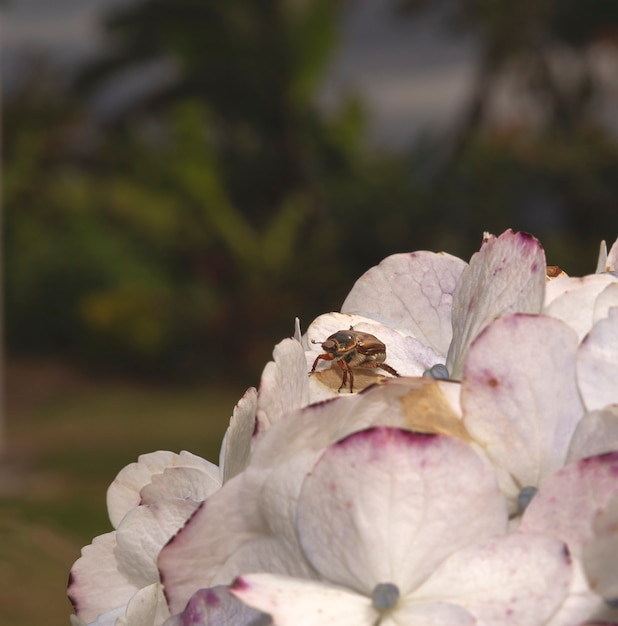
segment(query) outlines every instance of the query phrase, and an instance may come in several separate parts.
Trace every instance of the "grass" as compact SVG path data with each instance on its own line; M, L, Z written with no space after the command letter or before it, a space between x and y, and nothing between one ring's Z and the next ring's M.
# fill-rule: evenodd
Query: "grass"
M21 365L9 369L7 380L8 405L4 455L0 463L0 626L67 626L72 609L66 597L66 582L71 565L79 557L81 547L89 543L94 536L111 530L105 507L106 490L118 471L143 453L161 449L177 451L185 449L217 463L220 443L234 405L244 390L220 388L172 388L137 384L120 380L94 381L60 365Z

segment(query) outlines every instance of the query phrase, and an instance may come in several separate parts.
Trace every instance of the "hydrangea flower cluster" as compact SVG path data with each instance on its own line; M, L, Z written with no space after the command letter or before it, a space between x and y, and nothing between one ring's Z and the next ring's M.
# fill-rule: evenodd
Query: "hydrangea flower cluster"
M509 230L499 236L487 235L469 263L448 254L423 251L391 256L359 278L339 312L325 314L277 345L257 388L250 388L235 406L217 466L187 452L146 454L121 471L109 488L107 502L113 532L95 538L72 568L68 593L75 609L73 626L326 626L576 626L618 623L618 240L608 252L603 242L596 273L576 278L546 264L543 248L534 237ZM337 354L329 337L359 334L368 333L370 340Z

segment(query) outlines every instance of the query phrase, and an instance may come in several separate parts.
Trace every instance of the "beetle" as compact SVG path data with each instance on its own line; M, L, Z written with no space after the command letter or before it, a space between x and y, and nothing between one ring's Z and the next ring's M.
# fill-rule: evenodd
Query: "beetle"
M386 345L372 334L353 330L351 326L349 330L340 330L331 335L321 344L324 354L318 355L314 362L309 375L314 374L319 360L336 361L343 373L343 380L338 392L345 387L349 377L350 394L352 393L354 380L352 368L366 368L381 369L396 377L400 376L398 372L385 362L386 356ZM319 343L317 340L311 343Z

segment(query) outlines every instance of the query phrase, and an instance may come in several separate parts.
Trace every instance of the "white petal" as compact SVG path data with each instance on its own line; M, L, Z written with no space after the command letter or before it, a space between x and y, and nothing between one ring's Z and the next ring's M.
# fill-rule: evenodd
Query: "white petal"
M566 542L574 557L579 557L582 544L593 537L593 521L597 511L604 509L612 498L618 493L618 452L588 458L568 465L546 480L523 514L520 532L536 532L553 535Z
M303 563L299 547L291 545L285 538L273 535L260 507L261 494L264 483L270 474L270 470L258 470L251 467L229 481L219 491L204 502L192 518L162 551L158 561L161 576L172 613L177 613L183 610L187 602L197 590L221 583L229 583L236 576L247 571L272 571L277 573L306 574L308 566ZM274 516L278 511L270 511Z
M416 338L440 355L445 356L452 337L451 317L452 295L466 263L460 259L445 253L419 251L409 254L398 254L388 257L379 264L366 272L355 284L342 306L342 312L359 313L378 320Z
M175 499L188 500L198 503L205 499L221 487L219 475L215 477L204 473L201 468L187 467L171 467L165 469L161 474L157 474L152 477L152 482L144 487L141 491L143 505L155 504L163 500Z
M582 554L583 565L590 585L599 595L609 600L618 600L618 496L614 496L605 510L598 513L593 523L594 537L584 544Z
M600 410L587 413L579 423L572 438L567 459L568 463L588 457L618 450L618 405L612 405Z
M380 626L474 626L478 624L477 620L463 607L444 601L423 601L419 603L413 602L413 596L402 599L401 605L389 616L385 616L380 623Z
M547 293L543 313L562 320L571 326L576 332L580 341L591 329L595 320L595 303L600 294L611 284L618 282L618 277L607 274L593 274L582 277L567 277L559 278L547 284Z
M294 339L287 338L275 346L273 353L274 360L268 363L263 371L258 392L257 407L257 431L256 436L260 436L286 413L309 403L309 395L308 374L304 349L300 343Z
M605 271L618 271L618 238L613 244L607 256L606 262Z
M524 233L514 233L510 230L497 237L491 237L484 242L479 252L475 253L462 273L454 294L453 305L453 340L449 349L446 365L453 379L461 376L465 354L472 341L488 324L498 317L514 313L540 313L543 304L545 285L545 259L542 247L536 239Z
M607 271L607 248L606 241L602 240L600 244L598 258L595 273L602 273Z
M580 390L586 406L589 410L600 409L607 405L618 402L618 385L616 381L616 373L618 369L618 306L609 311L609 316L597 322L581 344L577 359L577 372Z
M132 509L142 504L142 498L141 489L151 482L153 475L159 474L169 467L192 467L202 470L207 478L215 483L220 480L217 466L189 452L183 451L179 454L166 451L159 451L141 455L136 463L131 464L122 469L110 486L107 493L107 504L110 521L114 527L118 527L123 517Z
M230 593L250 606L271 615L275 626L374 626L379 614L373 609L369 598L349 591L321 583L265 574L248 574L238 578L230 589Z
M126 626L160 626L170 615L164 595L162 587L159 583L155 583L138 591L131 599L127 607L126 616Z
M116 532L117 546L115 551L119 569L125 575L140 588L159 581L159 577L156 563L160 550L183 525L196 509L198 503L181 500L168 500L152 505L138 507L127 514Z
M486 328L470 347L465 363L461 398L465 426L472 437L486 452L498 470L501 487L512 501L522 487L539 485L543 479L563 466L573 432L584 413L576 383L575 370L577 347L577 336L564 322L547 317L516 314L499 319Z
M618 306L618 282L613 282L603 289L595 301L593 313L593 321L595 324L600 320L608 317L611 309Z
M81 558L76 561L71 570L69 585L67 593L75 609L77 616L87 624L96 620L99 615L120 607L120 614L124 614L124 608L130 599L139 588L135 582L129 580L127 575L119 571L114 551L116 547L116 532L112 532L94 538L91 544L82 548Z
M491 473L468 446L452 438L435 435L421 435L398 429L381 427L355 433L327 450L305 481L298 506L298 533L307 558L326 580L369 594L378 583L394 583L404 595L427 576L441 560L458 548L505 530L506 526L506 505Z
M224 482L241 472L248 463L250 455L252 438L254 432L257 407L257 390L252 386L244 394L235 407L223 440L220 453L219 464Z
M553 538L534 534L515 533L491 539L487 542L458 551L446 560L412 596L423 600L446 599L465 608L484 625L490 626L543 624L563 602L568 591L572 572L570 558L563 542Z

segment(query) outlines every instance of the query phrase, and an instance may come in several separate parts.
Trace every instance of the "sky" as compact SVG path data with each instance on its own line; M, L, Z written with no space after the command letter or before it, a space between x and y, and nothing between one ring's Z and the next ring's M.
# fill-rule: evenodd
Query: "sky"
M344 15L341 45L325 77L318 99L325 108L334 107L347 92L361 95L370 115L370 133L374 141L393 147L404 146L413 138L427 131L437 132L450 126L465 103L473 82L475 48L473 42L449 38L438 26L435 17L412 21L403 19L395 14L389 0L356 0L348 4ZM19 57L26 51L36 51L70 68L102 48L105 40L97 21L108 11L136 0L7 0L2 12L2 65L4 80L9 82L19 75Z

